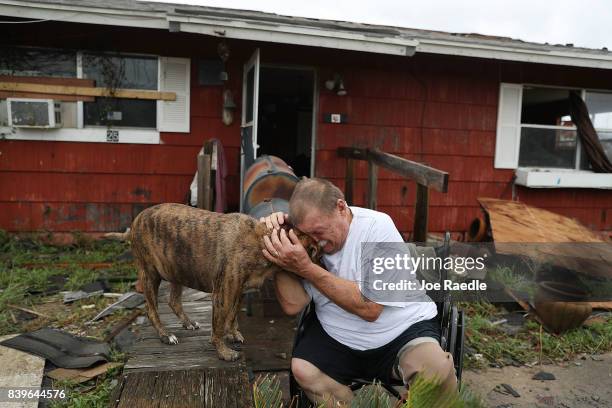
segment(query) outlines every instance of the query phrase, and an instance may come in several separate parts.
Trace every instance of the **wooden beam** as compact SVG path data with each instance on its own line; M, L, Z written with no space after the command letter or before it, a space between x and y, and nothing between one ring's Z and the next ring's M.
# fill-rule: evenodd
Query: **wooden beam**
M197 207L201 209L210 210L210 182L211 160L210 154L200 152L197 157L197 168L198 172L197 179Z
M350 158L346 160L345 187L345 200L349 205L353 205L354 178L354 165L355 161Z
M368 160L368 208L376 211L377 205L377 187L378 177L377 179L378 172L377 170L378 166L372 162Z
M111 93L109 89L105 88L96 88L79 86L59 85L36 84L28 83L4 82L0 82L0 91L27 92L34 93L55 94L79 96L109 97L118 98L140 99L151 100L161 100L172 101L176 100L176 93L172 92L164 92L141 90L118 89Z
M27 76L0 75L0 82L19 83L45 84L48 85L59 85L74 86L91 87L95 87L95 81L92 79L75 78L53 77Z
M417 184L414 221L413 234L413 242L425 243L427 239L428 221L429 188L421 184Z
M88 96L83 96L67 95L55 94L33 93L20 92L6 91L0 91L0 99L13 98L43 99L52 99L57 101L70 102L82 101L89 102L94 102L96 97Z
M414 161L408 160L398 156L383 152L377 149L351 148L340 148L337 150L338 156L360 160L368 160L382 167L415 181L419 184L432 188L437 191L446 193L448 189L448 173L436 169Z

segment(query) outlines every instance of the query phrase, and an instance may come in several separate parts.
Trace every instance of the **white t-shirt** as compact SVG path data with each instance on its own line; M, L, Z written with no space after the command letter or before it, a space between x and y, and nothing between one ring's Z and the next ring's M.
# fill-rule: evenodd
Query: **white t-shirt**
M381 303L385 307L376 321L369 322L354 314L347 312L325 296L310 282L303 280L303 285L306 291L314 301L316 312L322 327L330 336L339 342L353 349L360 350L374 349L382 346L393 340L409 327L417 322L433 318L437 315L437 309L435 303L431 301L398 303L393 305ZM322 259L325 268L331 273L341 278L352 281L361 282L361 242L404 242L392 220L387 214L367 209L356 207L350 207L353 215L347 238L342 249L331 255L324 255Z

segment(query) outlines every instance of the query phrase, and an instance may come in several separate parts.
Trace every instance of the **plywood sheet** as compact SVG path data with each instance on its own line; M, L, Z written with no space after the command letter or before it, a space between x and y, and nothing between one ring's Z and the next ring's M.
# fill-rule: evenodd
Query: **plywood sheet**
M520 202L486 198L478 199L488 216L496 251L503 254L524 255L540 262L546 262L590 276L612 278L612 242L607 241L574 219L563 216L546 210L530 206Z

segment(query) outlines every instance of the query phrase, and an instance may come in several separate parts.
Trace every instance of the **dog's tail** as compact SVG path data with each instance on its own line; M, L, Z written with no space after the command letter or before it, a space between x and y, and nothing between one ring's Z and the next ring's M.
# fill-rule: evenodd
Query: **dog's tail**
M129 241L131 236L131 229L129 228L128 227L124 233L113 232L104 234L104 237L109 239L121 241Z

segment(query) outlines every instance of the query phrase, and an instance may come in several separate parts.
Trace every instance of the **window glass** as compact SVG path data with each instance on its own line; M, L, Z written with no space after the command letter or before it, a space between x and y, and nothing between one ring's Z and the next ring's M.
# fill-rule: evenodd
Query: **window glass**
M522 101L521 124L547 125L552 126L573 126L570 116L570 106L569 97L571 90L566 89L548 88L543 88L524 86Z
M83 54L83 77L91 79L95 79L95 87L109 87L113 89L127 89L158 90L158 60L154 57L142 57L102 54ZM105 98L99 97L93 102L84 102L84 125L89 126L110 126L148 128L156 128L157 116L157 105L155 100L147 100L116 98Z
M157 58L153 57L144 57L122 56L107 54L83 54L83 78L94 79L96 87L110 87L132 89L157 90L158 76L158 65Z
M27 76L68 77L76 77L76 52L74 51L20 47L4 47L0 46L0 75Z
M116 98L102 98L98 97L95 102L90 102L84 103L84 121L86 125L95 126L112 126L127 127L150 128L156 128L156 100L147 100Z
M605 129L612 130L612 93L590 92L586 92L586 103L591 120L596 129Z
M612 162L612 131L598 131L598 135L603 148L609 160Z
M519 158L519 166L526 167L543 167L566 168L573 169L576 165L576 160L577 132L574 130L565 130L522 127L521 134Z

